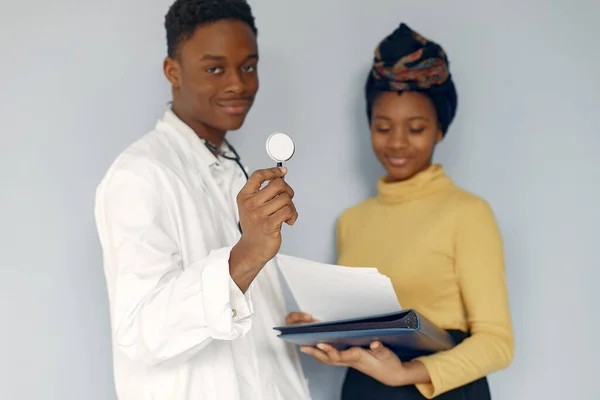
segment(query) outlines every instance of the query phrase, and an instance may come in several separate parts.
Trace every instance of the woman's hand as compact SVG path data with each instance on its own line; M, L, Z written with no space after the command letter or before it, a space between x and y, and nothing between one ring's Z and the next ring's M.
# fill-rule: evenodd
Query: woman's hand
M387 347L383 346L381 342L376 341L371 344L369 349L365 349L358 347L354 347L344 351L339 351L327 344L319 344L316 348L308 346L304 346L300 349L303 353L311 355L323 363L335 366L344 366L353 368L371 377L388 386L398 386L413 385L419 383L426 383L430 381L429 375L424 365L417 361L412 361L403 363L396 354Z
M286 326L302 324L307 324L321 322L310 315L306 313L300 312L292 312L286 317L285 324Z

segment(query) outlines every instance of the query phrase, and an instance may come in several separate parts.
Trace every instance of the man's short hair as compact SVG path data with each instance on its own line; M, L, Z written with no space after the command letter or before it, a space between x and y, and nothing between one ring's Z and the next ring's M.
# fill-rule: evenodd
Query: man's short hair
M191 37L198 26L208 24L222 20L237 20L246 23L256 35L257 30L250 6L246 0L176 0L170 8L165 18L165 24L167 39L167 50L168 56L172 58L176 57L179 44Z

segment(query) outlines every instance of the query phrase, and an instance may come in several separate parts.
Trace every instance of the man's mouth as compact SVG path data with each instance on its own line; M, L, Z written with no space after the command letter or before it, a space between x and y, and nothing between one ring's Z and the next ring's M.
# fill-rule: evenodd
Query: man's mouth
M247 113L252 105L252 101L249 99L239 99L235 100L231 100L218 102L218 105L223 108L226 113L234 115L238 115Z

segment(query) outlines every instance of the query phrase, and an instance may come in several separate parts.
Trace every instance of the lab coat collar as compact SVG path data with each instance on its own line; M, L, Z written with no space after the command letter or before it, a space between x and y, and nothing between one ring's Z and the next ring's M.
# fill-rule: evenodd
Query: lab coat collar
M210 195L217 199L222 212L229 218L236 220L235 216L230 209L229 204L227 200L214 179L211 172L211 168L220 164L216 156L209 150L195 132L174 113L169 106L162 118L158 121L156 126L157 130L170 134L172 138L178 142L177 147L180 149L182 160L194 172L203 176L205 188ZM234 229L234 236L238 234L237 229ZM228 149L227 145L224 143L225 148Z
M189 159L187 160L194 163L199 162L204 166L209 168L218 164L218 158L206 147L201 138L184 122L174 113L169 106L165 112L160 122L166 123L173 128L172 130L185 140L186 144L189 146L186 150L186 154ZM222 146L226 148L225 141Z

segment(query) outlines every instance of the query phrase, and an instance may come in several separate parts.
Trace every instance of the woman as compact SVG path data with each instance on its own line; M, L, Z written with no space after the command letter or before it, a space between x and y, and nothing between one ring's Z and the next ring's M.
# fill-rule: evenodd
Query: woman
M457 97L444 50L403 24L379 44L366 86L367 110L370 123L373 149L388 174L378 182L378 195L345 211L338 222L338 264L350 266L373 266L391 278L402 308L413 308L435 324L449 331L459 344L451 350L410 360L402 360L379 342L372 343L370 349L354 348L340 352L325 344L300 350L325 363L350 367L343 386L342 399L490 399L486 375L508 366L512 360L514 343L505 281L502 241L494 216L486 201L455 186L441 165L431 164L435 147L445 136L454 117L457 105ZM296 312L288 317L289 324L310 320L310 316Z

